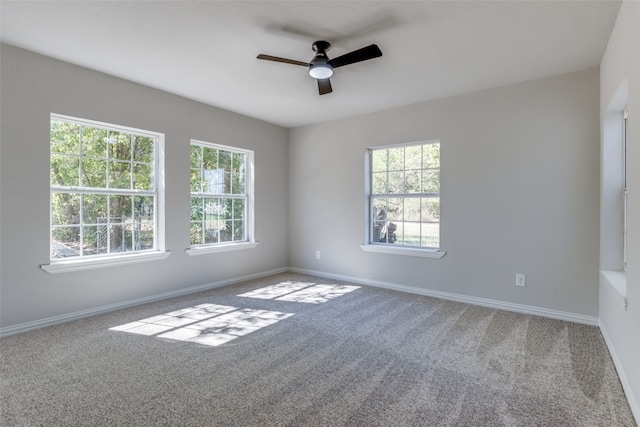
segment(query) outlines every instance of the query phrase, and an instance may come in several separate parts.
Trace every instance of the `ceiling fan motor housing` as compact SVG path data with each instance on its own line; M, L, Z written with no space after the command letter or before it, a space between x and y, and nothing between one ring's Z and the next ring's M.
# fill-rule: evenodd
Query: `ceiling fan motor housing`
M330 77L333 73L333 66L328 62L329 60L326 53L330 48L330 43L325 41L317 41L311 45L316 54L309 64L309 74L316 79L325 79Z

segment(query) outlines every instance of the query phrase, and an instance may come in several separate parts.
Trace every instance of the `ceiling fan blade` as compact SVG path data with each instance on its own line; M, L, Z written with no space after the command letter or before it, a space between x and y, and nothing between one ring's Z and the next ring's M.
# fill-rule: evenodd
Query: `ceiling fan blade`
M309 67L310 65L309 63L278 57L268 55L260 54L257 57L257 59L267 60L277 62L285 63L302 66Z
M382 52L376 44L373 44L362 48L332 59L327 62L335 68L359 62L375 58L382 56Z
M319 95L322 95L327 94L332 92L332 88L331 83L329 78L325 78L327 79L317 79L318 85Z

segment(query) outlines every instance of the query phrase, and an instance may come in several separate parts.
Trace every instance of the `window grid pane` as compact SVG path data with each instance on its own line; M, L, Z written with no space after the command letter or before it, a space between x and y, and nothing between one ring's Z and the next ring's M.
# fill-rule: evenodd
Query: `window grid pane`
M399 245L413 247L439 248L440 242L439 232L440 208L440 179L439 175L440 159L439 142L429 142L429 143L370 150L370 183L371 193L369 206L370 212L370 243Z

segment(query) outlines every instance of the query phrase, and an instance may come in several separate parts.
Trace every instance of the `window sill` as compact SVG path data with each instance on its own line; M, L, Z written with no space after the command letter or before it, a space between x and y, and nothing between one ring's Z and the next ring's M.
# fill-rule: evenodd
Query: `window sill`
M210 254L215 253L226 252L251 249L255 248L258 244L258 242L243 242L241 243L233 243L218 245L193 247L186 250L186 253L191 256L196 256Z
M600 270L600 275L603 281L614 297L616 301L620 304L625 311L627 310L628 301L627 294L627 290L626 273L622 271L606 270Z
M362 244L364 245L360 245L361 249L367 252L382 253L398 255L418 257L438 259L442 258L447 253L442 251L434 249L417 249L405 247L395 247L383 245Z
M136 253L99 258L79 259L70 259L53 261L49 264L39 266L45 271L51 274L56 274L96 269L100 268L125 265L150 261L166 259L170 255L170 251L156 251L148 252Z

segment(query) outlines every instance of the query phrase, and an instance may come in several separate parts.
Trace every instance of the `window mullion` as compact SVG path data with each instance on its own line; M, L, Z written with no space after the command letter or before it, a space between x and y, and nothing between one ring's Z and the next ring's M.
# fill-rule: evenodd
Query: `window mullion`
M623 196L623 234L622 238L623 242L623 271L627 271L627 262L628 242L627 225L628 217L627 213L628 205L627 176L627 142L628 132L627 134L628 126L628 111L626 108L623 113L623 136L622 140L623 144L623 150L622 154L623 158L623 190L622 188Z
M202 219L200 220L202 229L201 230L201 242L205 243L205 238L206 234L205 230L206 218L204 211L205 209L205 200L206 200L203 196L201 199Z
M84 194L80 194L80 199L79 197L80 202L79 217L79 222L78 227L79 225L80 243L80 257L84 256L84 228L83 223L84 225L83 214L84 208L83 204L84 200Z
M134 135L132 134L130 135L129 136L130 156L129 160L130 160L129 168L130 172L130 189L134 189L134 139Z
M107 142L106 153L105 152L106 167L106 175L105 188L108 189L110 188L110 182L111 184L110 175L110 171L112 162L111 161L110 152L109 147ZM107 131L107 140L109 137L109 131ZM110 251L107 252L110 253Z
M371 194L371 197L388 199L391 198L411 198L432 197L437 197L440 193L388 193L386 194Z
M222 198L241 199L246 199L247 196L243 194L229 194L217 193L197 192L190 192L191 196L196 197Z
M90 194L113 195L145 196L154 196L158 194L154 191L146 190L137 190L117 189L107 190L99 188L85 188L69 186L70 187L60 186L51 186L51 192L56 193L63 193L70 192L82 194Z
M82 186L83 178L82 174L83 168L83 146L82 142L83 138L83 132L84 126L80 126L79 131L79 160L78 165L79 163L78 178L78 186Z
M107 218L105 226L106 232L106 236L107 246L106 253L109 254L111 253L111 195L107 195Z

